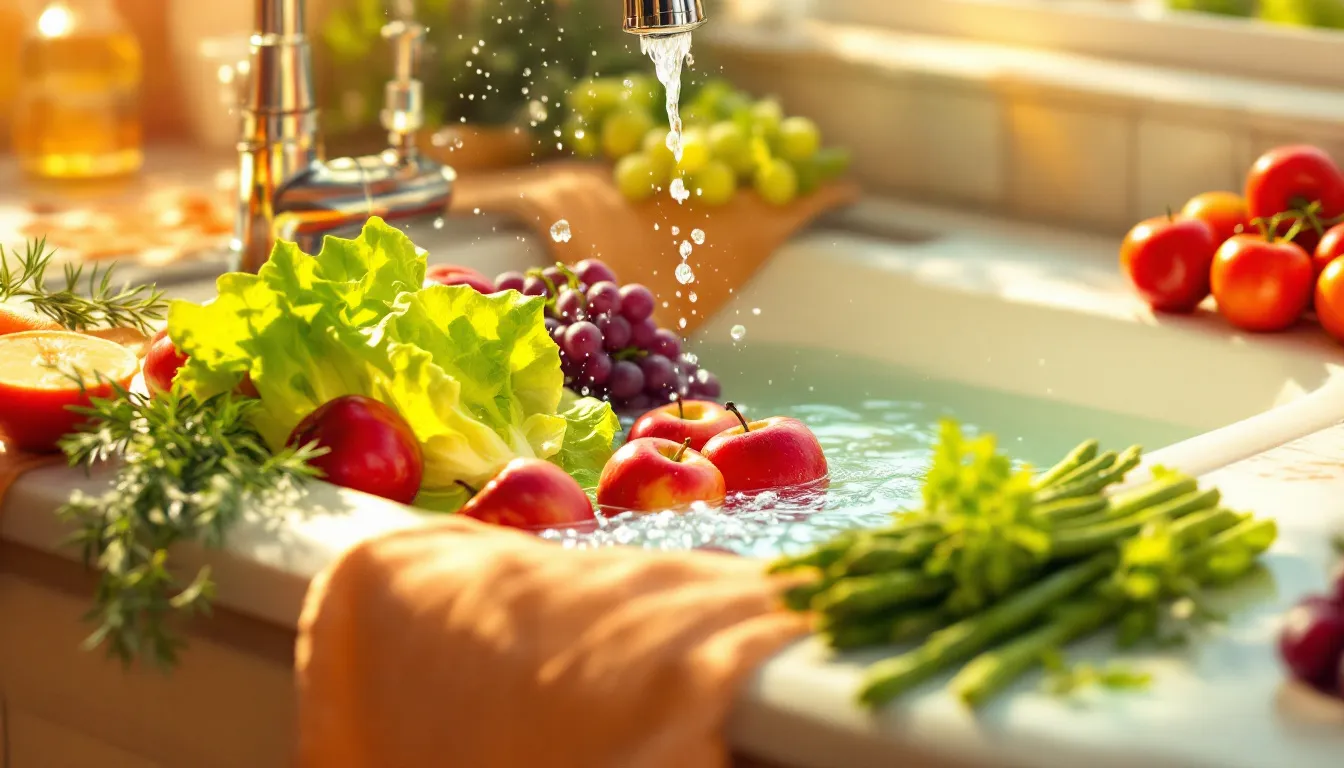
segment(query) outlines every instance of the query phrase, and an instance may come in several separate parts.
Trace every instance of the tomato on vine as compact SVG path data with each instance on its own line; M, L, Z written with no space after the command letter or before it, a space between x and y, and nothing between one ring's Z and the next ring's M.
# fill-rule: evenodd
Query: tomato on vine
M1121 265L1136 291L1153 310L1172 313L1187 313L1193 311L1210 293L1209 273L1217 246L1216 238L1211 227L1199 218L1167 215L1138 223L1125 237L1120 250Z
M1235 327L1252 332L1272 332L1284 330L1296 323L1312 299L1315 275L1312 259L1305 250L1292 239L1303 225L1299 222L1291 225L1285 238L1277 239L1276 234L1283 220L1276 216L1266 223L1260 220L1266 233L1260 236L1243 234L1231 238L1218 249L1211 270L1211 288L1220 313Z
M1215 191L1200 194L1190 199L1181 210L1181 216L1202 220L1212 229L1216 243L1221 244L1235 235L1253 231L1250 225L1247 203L1243 197L1236 193L1224 191Z
M1327 333L1337 340L1344 343L1344 260L1336 259L1328 264L1321 273L1316 283L1315 294L1315 307L1318 320Z
M1324 149L1305 145L1296 145L1276 148L1262 155L1253 165L1248 175L1245 193L1249 216L1253 219L1268 219L1290 211L1307 212L1305 225L1301 226L1293 240L1309 253L1315 249L1325 228L1344 213L1344 173ZM1293 222L1281 219L1278 234L1285 234Z

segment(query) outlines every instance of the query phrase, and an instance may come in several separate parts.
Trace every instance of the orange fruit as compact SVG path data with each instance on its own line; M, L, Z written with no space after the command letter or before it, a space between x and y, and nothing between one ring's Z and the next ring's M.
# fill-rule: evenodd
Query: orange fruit
M83 334L64 331L39 330L11 333L0 337L0 431L9 447L31 452L53 452L61 437L75 431L84 418L68 409L73 406L88 406L91 398L104 398L113 395L112 381L127 389L138 370L138 360L133 350L114 342ZM82 393L72 377L77 373L86 383L86 391Z
M27 311L25 307L0 303L0 336L18 332L36 330L58 330L59 326L48 319Z

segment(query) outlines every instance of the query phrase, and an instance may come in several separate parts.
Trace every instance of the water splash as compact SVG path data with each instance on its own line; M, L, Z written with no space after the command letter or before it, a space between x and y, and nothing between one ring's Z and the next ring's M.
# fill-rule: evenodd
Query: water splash
M690 197L690 192L686 189L682 178L679 177L672 180L669 186L672 197L680 204Z
M677 266L674 272L676 278L678 282L684 285L694 282L695 278L694 272L689 264L683 262Z
M746 336L746 329L744 325L738 324L731 327L730 332L731 338L735 341L740 341Z
M698 228L692 230L691 237L696 245L703 245L706 238L705 232Z
M551 236L554 241L560 243L569 242L572 236L570 225L566 219L560 219L551 226L550 231Z
M689 258L692 252L692 247L689 241L683 240L679 247L679 254L683 260Z
M654 64L657 77L666 91L666 108L670 129L665 143L679 162L682 157L682 123L679 113L679 105L681 89L681 69L690 53L692 41L691 33L687 32L666 36L640 36L641 52L650 57Z

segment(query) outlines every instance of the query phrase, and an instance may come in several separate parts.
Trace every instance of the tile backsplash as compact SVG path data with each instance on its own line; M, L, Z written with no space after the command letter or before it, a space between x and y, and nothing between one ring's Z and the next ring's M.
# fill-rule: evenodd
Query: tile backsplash
M829 143L846 146L854 153L854 173L871 191L997 212L1099 232L1123 232L1139 219L1180 208L1191 195L1210 190L1241 190L1249 166L1262 151L1281 144L1308 142L1330 150L1344 163L1344 93L1255 81L1235 83L1226 77L1126 63L949 41L947 55L939 55L939 39L847 28L836 31L823 24L783 33L771 30L719 29L711 42L714 60L726 74L756 94L778 96L788 111L815 118Z

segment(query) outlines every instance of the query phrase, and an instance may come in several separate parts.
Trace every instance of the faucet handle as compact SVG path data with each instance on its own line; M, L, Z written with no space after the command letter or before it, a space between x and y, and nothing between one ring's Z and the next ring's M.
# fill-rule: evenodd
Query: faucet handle
M394 146L411 146L412 137L423 125L424 120L422 84L417 75L422 43L426 30L425 26L412 22L398 20L387 24L381 29L382 36L392 42L394 55L394 78L385 85L385 107L381 114L381 121L384 128L389 131Z

